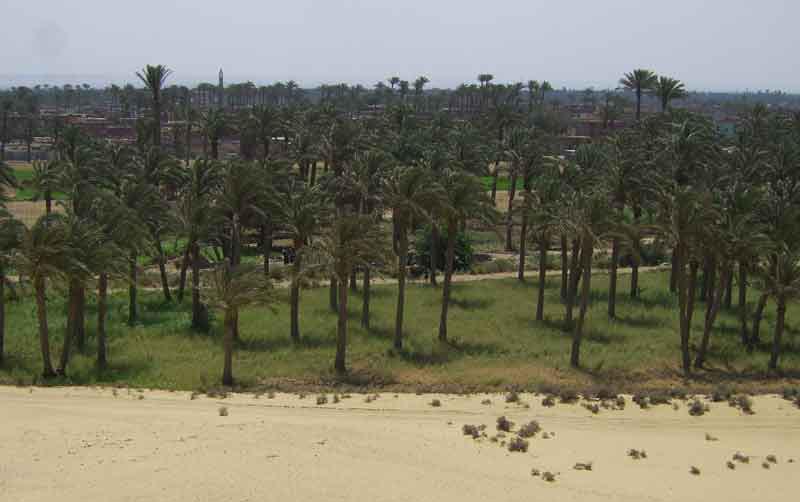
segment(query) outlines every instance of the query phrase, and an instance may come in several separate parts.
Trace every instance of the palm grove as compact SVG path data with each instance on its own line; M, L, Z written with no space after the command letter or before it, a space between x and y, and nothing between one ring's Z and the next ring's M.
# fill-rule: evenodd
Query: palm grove
M706 364L719 311L731 308L736 286L741 344L751 351L762 342L760 323L768 301L778 308L768 368L777 370L783 344L786 306L800 289L800 117L756 107L743 116L734 141L723 141L708 118L669 107L686 93L681 82L638 69L620 81L636 95L636 123L611 137L579 147L572 157L559 156L559 129L544 108L549 84L493 85L491 75L480 75L480 85L459 108L433 112L424 103L424 76L412 85L390 78L387 105L378 113L354 117L332 89L317 105L298 101L240 108L235 114L216 107L199 114L185 103L183 135L200 131L204 152L197 158L162 146L162 96L171 71L159 64L137 73L150 95L151 117L138 120L135 145L91 138L72 126L59 128L51 160L34 162L32 185L38 199L45 200L46 214L27 227L4 208L0 217L0 287L20 285L34 297L43 377L66 375L71 351L94 343L98 369L109 365L106 325L108 296L126 294L128 324L137 324L142 257L151 257L158 266L164 302L191 302L191 329L208 331L215 312L222 323L222 384L233 385L233 356L240 339L239 314L244 308L266 308L289 299L291 341L303 340L302 292L310 276L328 281L330 307L338 316L333 367L338 374L347 373L348 309L352 290L361 287L360 325L370 327L370 283L377 274L397 278L392 348L403 351L407 276L412 263L411 240L421 227L429 234L428 280L442 291L437 340L448 344L448 313L459 242L473 228L492 228L509 250L519 251L518 280L526 281L526 256L538 257L537 297L531 299L531 317L543 321L546 276L553 249L560 269L563 328L572 337L570 364L579 368L597 252L610 251L607 317L614 319L618 295L639 296L639 265L645 244L669 249L670 291L676 296L681 369L688 375ZM59 358L53 362L48 323L48 298L64 294L68 301L67 326ZM288 284L275 284L269 258L276 237L291 241ZM179 286L169 284L164 242L181 242ZM223 138L238 135L242 154L234 160L219 160ZM641 99L650 93L658 98L662 113L641 118ZM508 205L499 213L495 205L499 177L509 178ZM10 167L2 163L0 183L11 190L18 184ZM0 289L0 364L3 355L5 292ZM692 318L702 301L703 332L691 334ZM87 298L96 303L95 329L87 329ZM258 264L242 260L243 250L256 248L264 257ZM628 285L620 285L617 268L624 262L632 267ZM759 291L756 309L747 309L747 287Z

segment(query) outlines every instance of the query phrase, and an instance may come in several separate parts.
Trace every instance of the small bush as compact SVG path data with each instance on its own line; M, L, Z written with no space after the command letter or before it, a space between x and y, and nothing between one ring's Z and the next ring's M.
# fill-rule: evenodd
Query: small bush
M766 460L768 462L773 464L777 464L777 458L775 455L769 454L771 455L767 455Z
M762 467L765 469L770 469L771 466L770 463L766 462L762 462Z
M529 445L528 441L519 437L515 437L509 441L508 446L508 450L511 452L527 452Z
M552 407L556 405L556 401L553 395L548 395L543 398L541 405L545 407Z
M733 394L732 389L728 386L723 384L715 387L712 392L711 397L712 402L724 402L729 400Z
M732 459L737 462L745 464L749 464L750 460L750 457L742 454L743 453L738 452L733 455Z
M588 462L584 463L576 463L573 468L574 470L585 471L592 471L593 466L592 462Z
M496 427L498 431L510 432L514 425L514 423L509 420L504 416L502 416L497 419Z
M713 442L718 441L718 438L708 433L706 433L705 436L705 440Z
M218 412L219 416L223 417L227 417L229 413L228 410L228 408L224 406L220 406L222 407L219 407Z
M544 481L549 482L555 482L556 480L556 476L555 474L548 471L546 471L541 476Z
M338 404L340 402L340 398L338 394L334 394L333 398L333 402L334 404Z
M267 397L269 399L274 399L276 396L274 392L268 392Z
M689 407L689 414L692 416L701 416L710 410L708 405L696 399L691 404Z
M580 397L579 393L573 389L563 389L560 394L559 397L561 403L572 404L578 401Z
M744 414L751 415L755 413L753 409L753 404L752 400L749 396L742 394L732 396L729 400L729 406L740 409Z
M616 407L621 410L626 408L626 401L625 397L620 395L616 397L615 403Z
M328 399L326 395L319 395L316 400L316 404L319 405L324 405L328 403Z
M637 404L642 409L648 409L650 406L650 400L648 396L640 393L636 393L632 398L633 402Z
M537 477L541 475L541 473L539 469L533 468L531 471L531 475L535 477Z
M428 404L433 407L441 407L441 401L438 399L434 399Z
M732 461L727 461L726 464L727 468L731 470L735 470L736 466Z
M474 425L466 424L462 426L462 431L465 436L470 436L474 439L478 439L481 435L481 431L479 427Z
M534 420L526 424L521 427L517 434L523 438L527 438L534 437L537 433L541 431L541 425L536 421Z
M598 414L600 410L599 404L595 403L583 403L583 407L588 410L592 413L594 414Z
M634 459L635 460L646 459L647 455L645 450L629 449L628 452L628 456Z
M508 403L517 403L520 401L520 397L516 391L512 391L505 395L505 402Z
M691 466L690 469L690 473L693 475L698 476L702 473L701 472L699 468L695 466Z

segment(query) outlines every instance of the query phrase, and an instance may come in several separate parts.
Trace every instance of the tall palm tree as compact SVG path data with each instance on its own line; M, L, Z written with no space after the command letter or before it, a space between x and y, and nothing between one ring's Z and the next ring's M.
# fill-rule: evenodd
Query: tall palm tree
M482 183L479 178L469 173L457 170L447 170L439 177L438 181L442 189L442 196L437 203L438 211L443 215L446 222L447 234L447 246L445 256L445 274L443 286L442 306L440 320L438 337L440 342L447 342L447 321L451 292L452 276L454 271L455 251L459 223L476 218L491 222L495 217L494 205L486 195Z
M38 200L43 199L45 202L45 208L46 214L50 214L52 211L53 194L59 189L61 179L62 169L61 163L56 159L44 161L33 161L33 170L32 187L34 191L33 200Z
M403 347L403 328L405 297L405 287L408 263L408 252L409 246L408 235L414 220L429 219L431 206L441 197L441 189L433 184L427 171L418 167L397 167L383 180L382 193L386 206L391 209L394 240L394 248L398 258L398 292L395 325L394 347L399 350Z
M672 100L685 98L688 94L683 83L678 80L668 77L660 76L653 89L655 95L659 98L661 105L661 109L662 113L666 113Z
M352 214L339 214L329 228L315 242L313 248L318 258L313 260L327 268L330 274L337 277L339 299L338 304L337 338L334 368L337 374L342 375L347 373L346 355L347 347L348 315L347 309L349 292L347 282L353 268L365 266L376 261L384 263L389 252L385 234L375 219L368 215Z
M15 219L2 205L2 201L0 198L0 368L3 364L4 357L5 325L5 292L6 272L7 268L11 263L20 245L24 229L22 223Z
M784 245L773 253L762 274L764 278L766 290L776 300L776 315L774 337L768 365L769 370L777 370L782 347L783 334L785 329L785 322L787 303L790 299L795 298L800 295L800 249Z
M40 347L43 366L42 376L47 379L57 376L52 364L51 356L47 310L46 284L49 279L60 279L64 277L64 271L69 269L73 264L68 242L68 233L63 221L63 216L56 214L41 216L30 228L25 227L15 264L20 271L30 278L33 284L35 295Z
M293 243L294 259L292 267L292 275L290 287L290 335L293 342L300 342L299 317L299 308L300 286L303 270L304 247L311 244L311 239L329 224L330 212L330 203L326 193L319 185L310 186L300 181L294 180L289 182L288 186L278 194L275 206L279 212L277 216L277 221L284 229Z
M224 313L223 327L224 331L223 339L224 357L222 380L223 385L230 386L234 385L233 370L233 350L237 329L238 314L241 309L251 305L272 303L274 297L270 280L253 265L231 265L230 261L226 260L216 266L212 275L209 291L211 305Z
M637 69L629 73L626 73L619 83L625 88L634 92L636 96L636 117L637 123L641 118L641 102L644 93L651 91L656 87L658 80L657 75L652 71L645 69Z
M141 71L136 73L137 77L142 81L151 94L153 107L153 141L155 146L160 147L161 143L161 136L162 90L168 77L172 74L172 70L163 65L148 65Z

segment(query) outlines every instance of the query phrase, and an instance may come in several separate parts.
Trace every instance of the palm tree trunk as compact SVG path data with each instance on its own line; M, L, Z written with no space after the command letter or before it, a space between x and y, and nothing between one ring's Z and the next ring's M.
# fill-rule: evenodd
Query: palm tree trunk
M756 346L760 343L760 323L763 317L763 313L769 297L768 294L762 294L753 315L753 322L752 331L748 343L748 351L752 352Z
M690 271L688 291L687 294L687 316L689 324L691 325L696 301L697 281L699 265L696 260L691 260L689 267Z
M164 298L167 303L172 301L166 269L165 260L165 256L160 238L160 236L155 236L156 243L156 247L158 254L158 265Z
M314 186L316 184L317 172L317 162L318 161L314 160L311 165L311 169L309 182L310 186Z
M97 301L97 366L100 370L107 368L107 341L105 325L107 310L107 301L108 275L105 273L101 273L98 280Z
M572 255L570 260L569 281L567 295L565 317L565 322L567 329L573 329L573 311L581 274L581 262L580 258L581 250L581 242L577 239L573 241L572 250Z
M572 366L576 368L580 367L580 349L583 335L583 331L590 293L591 279L591 273L593 249L593 243L591 237L584 236L581 256L583 264L580 307L578 319L574 330L572 347L570 361Z
M528 217L527 211L523 211L520 229L520 247L518 268L517 279L521 282L525 281L524 280L526 261L526 254L527 250L526 248Z
M440 342L447 342L447 318L450 299L452 278L454 263L456 234L457 230L457 220L451 217L448 222L448 234L446 256L445 273L443 289L443 296L441 313L438 338Z
M179 286L177 296L178 301L180 304L183 300L186 283L187 273L189 265L189 260L191 251L191 243L189 243L185 249L181 263L181 266L179 280Z
M129 281L130 281L129 288L129 314L128 325L133 326L137 321L138 316L137 309L137 256L135 252L132 252L130 258Z
M42 374L43 378L51 378L56 375L52 365L50 354L49 335L47 316L46 304L45 281L43 277L38 277L34 279L34 284L36 299L40 346L43 363L43 370Z
M296 252L293 265L293 275L290 287L290 334L292 341L296 343L300 341L299 322L299 308L300 282L301 260L300 255ZM302 244L299 240L295 240L295 249L299 251Z
M345 274L339 282L339 292L337 332L335 363L335 370L337 374L342 375L347 373L346 364L347 330L347 305L348 289Z
M515 198L516 192L517 173L516 168L512 169L510 178L509 197L507 208L506 221L506 228L505 251L509 252L513 252L513 203Z
M738 295L738 305L740 325L740 336L743 346L747 346L748 340L748 333L747 296L747 265L743 262L739 262L739 276L738 280L739 284Z
M332 312L338 312L338 281L336 277L331 277L329 287L329 305Z
M619 257L619 240L615 237L612 241L612 248L609 275L609 286L608 309L608 317L611 319L615 319L616 315L615 309L616 305L617 279L617 273Z
M560 238L561 272L561 281L560 296L562 300L566 302L568 290L568 280L569 276L568 265L568 244L566 235L562 234Z
M499 161L495 161L495 167L492 174L491 196L491 200L494 205L496 202L496 197L498 181L499 171L500 166Z
M224 319L224 338L223 342L224 348L224 363L222 380L222 384L226 386L232 386L234 382L232 371L232 364L234 343L236 315L235 309L226 309Z
M264 263L264 272L265 276L269 277L270 271L270 264L269 260L272 249L272 245L273 241L271 224L266 224L261 227L262 252Z
M542 235L539 242L539 259L538 282L538 291L536 315L536 321L542 321L543 319L545 294L547 266L547 260L548 242L544 235Z
M430 283L433 287L437 285L437 279L436 277L438 268L439 246L441 238L438 226L434 222L431 227L431 235L430 258L429 262L430 274Z
M349 280L349 284L350 290L353 293L357 293L357 273L355 269L353 269L350 274Z
M677 268L678 264L677 252L674 248L673 250L670 262L671 268L670 266L669 288L671 293L677 292Z
M675 246L676 262L676 279L679 301L679 317L680 341L682 360L682 366L684 373L687 377L691 375L691 359L689 342L690 338L691 323L689 317L688 285L685 271L686 267L686 254L681 243Z
M403 228L399 230L399 244L398 248L399 252L398 289L396 312L394 342L394 348L401 351L403 344L403 324L404 308L405 290L408 248L408 239L406 233L406 229Z
M715 294L710 303L706 316L701 344L695 359L695 368L702 368L706 360L712 329L719 311L722 305L723 300L723 296L731 279L732 271L728 266L721 274L720 283L716 289Z
M366 330L370 330L370 287L371 285L370 280L371 270L369 266L366 266L363 273L363 283L362 287L363 293L363 297L361 321L361 326Z
M202 308L200 294L200 248L199 243L195 241L191 245L192 289L192 329L197 330L205 329L206 325L205 321L202 317Z
M768 365L769 370L777 370L778 366L778 361L780 354L783 334L785 325L786 303L786 299L785 295L779 294L776 299L777 308L775 326L773 345Z
M639 263L641 252L641 241L638 235L633 240L633 252L631 268L630 297L635 299L639 297ZM634 218L634 224L638 227L642 214L641 206L637 204L633 206Z
M732 307L733 282L732 278L727 282L724 296L723 305L726 310L730 310Z
M73 342L74 336L78 330L77 328L78 320L78 311L80 307L78 292L80 285L74 280L70 280L68 296L69 297L68 316L71 322L68 323L65 332L59 366L56 373L60 375L66 375L66 370L69 362L71 347Z

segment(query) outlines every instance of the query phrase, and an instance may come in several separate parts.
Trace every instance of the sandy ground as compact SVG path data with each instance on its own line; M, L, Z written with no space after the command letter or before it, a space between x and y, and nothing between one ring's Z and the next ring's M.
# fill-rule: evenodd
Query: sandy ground
M79 388L0 388L0 500L19 502L46 501L290 501L533 501L765 501L796 500L800 460L800 410L775 396L755 398L755 415L746 416L724 403L711 405L711 411L702 417L690 417L684 402L677 411L667 405L643 411L630 402L624 411L602 411L596 416L577 404L542 408L540 397L522 395L531 408L505 403L501 396L450 396L383 395L369 404L361 395L317 407L316 396L279 395L272 399L239 394L222 400L203 396L193 400L185 393L119 391ZM528 453L513 453L486 439L474 440L462 434L462 424L486 424L491 435L499 415L506 415L517 423L537 419L553 439L533 438ZM751 456L750 462L729 470L725 463L738 451ZM552 484L531 475L532 468L559 473ZM649 458L635 461L626 455L629 448L645 449ZM594 462L592 471L573 470L575 462ZM778 457L768 470L761 464L769 453ZM442 400L439 409L428 405L434 397ZM701 475L689 474L692 464L700 469ZM716 435L719 441L706 441L705 433ZM226 406L229 416L220 416L219 407ZM491 405L481 404L488 397Z

